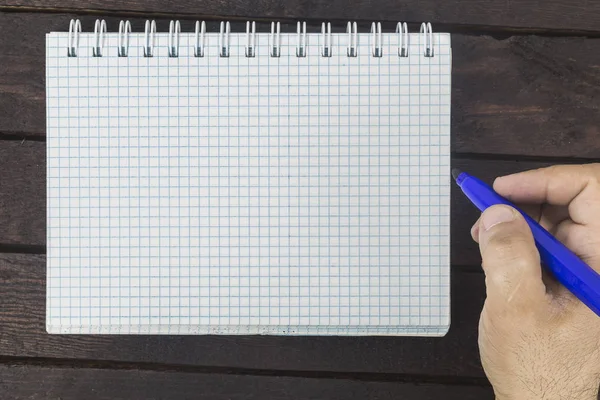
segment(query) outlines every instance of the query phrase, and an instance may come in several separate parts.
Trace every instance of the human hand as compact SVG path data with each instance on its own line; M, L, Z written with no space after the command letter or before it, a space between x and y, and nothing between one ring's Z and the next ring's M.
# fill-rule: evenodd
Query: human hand
M479 243L486 280L487 296L479 323L479 346L483 367L494 388L497 399L597 399L600 380L600 319L564 287L543 271L530 229L521 214L509 206L493 206L486 210L472 228L473 239ZM517 204L595 270L600 272L600 164L559 166L525 172L495 179L494 189L500 194Z

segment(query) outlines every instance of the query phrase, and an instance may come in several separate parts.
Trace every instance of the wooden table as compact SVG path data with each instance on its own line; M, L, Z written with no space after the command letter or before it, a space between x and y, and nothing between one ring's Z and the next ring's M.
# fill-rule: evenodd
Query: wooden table
M234 21L233 29L239 30L247 17L265 22L272 19L288 22L307 20L315 32L323 19L342 29L346 20L357 20L362 31L373 21L384 21L384 30L392 30L397 21L409 21L413 32L421 21L432 21L435 30L453 32L452 139L452 164L491 180L497 175L557 163L589 162L600 159L600 1L566 0L406 0L399 2L376 0L279 1L173 0L1 0L0 13L0 399L134 399L165 398L240 399L413 399L492 399L492 391L481 368L477 348L477 324L485 293L478 252L468 232L478 213L452 188L452 328L445 338L304 338L288 337L50 336L45 333L45 88L44 36L47 32L67 29L70 18L80 17L85 31L92 30L95 17L107 17L109 30L116 31L120 18L130 18L134 31L142 31L145 18L157 18L159 31L167 31L169 19L181 19L183 30L192 30L195 19Z

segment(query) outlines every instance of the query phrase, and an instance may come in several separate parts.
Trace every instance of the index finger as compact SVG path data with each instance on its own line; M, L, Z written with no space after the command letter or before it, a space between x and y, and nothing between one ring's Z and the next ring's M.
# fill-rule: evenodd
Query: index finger
M600 217L600 164L588 164L586 165L565 165L548 167L519 173L497 178L494 183L494 189L503 196L516 203L535 204L546 204L568 206L571 219L575 222L582 224Z

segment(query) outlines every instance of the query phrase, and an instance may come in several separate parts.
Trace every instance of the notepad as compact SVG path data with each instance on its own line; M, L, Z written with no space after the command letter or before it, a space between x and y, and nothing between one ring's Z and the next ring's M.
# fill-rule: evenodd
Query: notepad
M249 24L238 32L223 23L219 30L206 29L204 23L182 28L175 22L169 32L156 32L153 23L147 23L145 32L131 32L129 24L122 23L118 32L98 21L95 32L81 32L78 22L72 22L70 32L51 32L46 37L47 145L47 329L48 333L163 334L376 335L443 335L449 327L450 92L451 74L450 35L427 30L408 33L402 23L397 32L386 32L377 25L363 31L350 24L346 33L330 33L330 25L306 31L305 25L260 30Z

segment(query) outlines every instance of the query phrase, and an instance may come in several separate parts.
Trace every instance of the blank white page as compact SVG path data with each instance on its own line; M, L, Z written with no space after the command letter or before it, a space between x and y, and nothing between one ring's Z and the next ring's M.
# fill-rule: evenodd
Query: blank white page
M181 33L179 58L168 57L167 33L157 33L154 57L143 57L144 33L131 33L128 57L117 57L117 33L107 33L102 57L92 57L93 33L81 33L78 57L67 57L67 32L47 34L47 330L51 333L349 335L441 335L449 327L450 88L451 51L449 34L434 34L434 57L423 56L423 34L410 34L409 57L398 57L398 35L383 34L383 57L371 56L371 33L358 34L358 57L346 57L346 34L333 34L332 58L320 56L321 34L307 35L307 57L296 57L296 34L281 34L281 57L269 57L269 33L256 34L256 58L244 57L245 33L231 33L229 58L219 57L218 33L207 33L205 57L193 56L194 34Z

